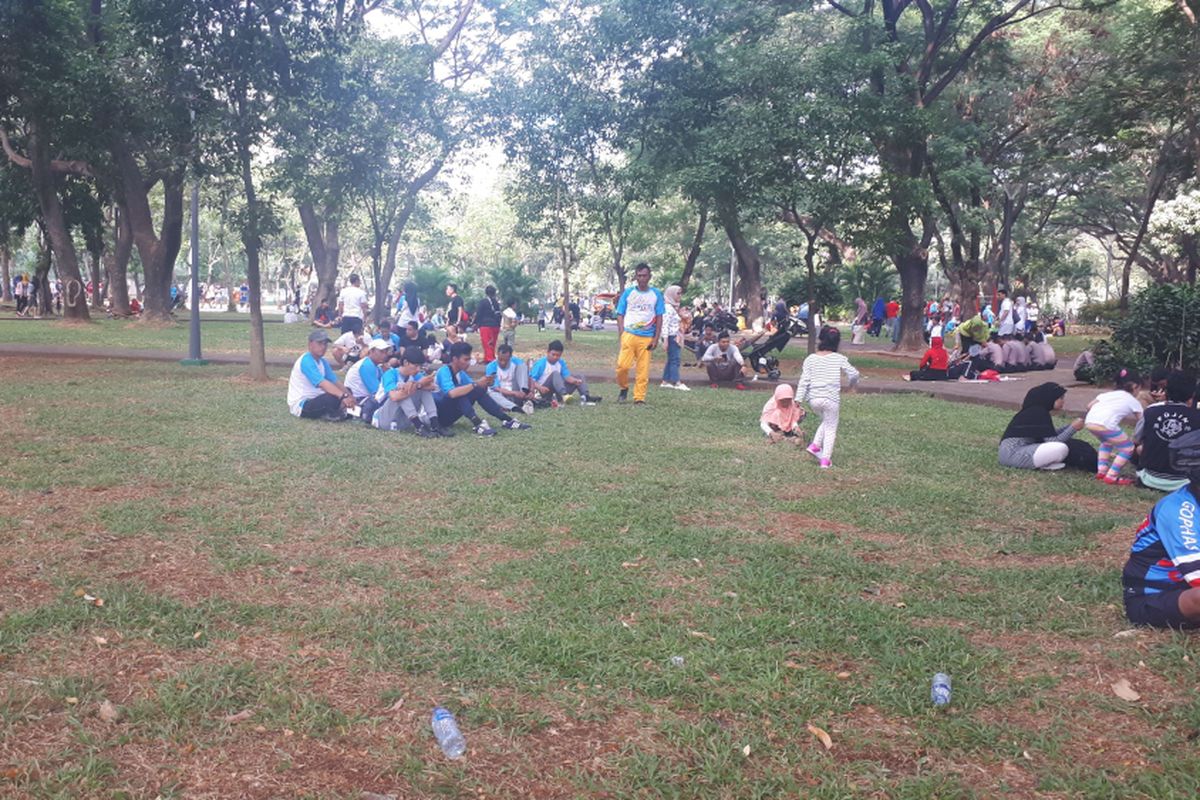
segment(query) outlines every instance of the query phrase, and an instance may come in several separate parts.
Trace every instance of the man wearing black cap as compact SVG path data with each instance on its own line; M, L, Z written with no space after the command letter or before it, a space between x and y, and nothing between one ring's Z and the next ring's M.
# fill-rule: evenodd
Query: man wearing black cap
M422 369L427 360L419 347L408 347L402 351L399 365L388 370L383 374L382 385L385 396L383 404L375 414L375 425L384 430L396 430L411 426L414 433L424 438L449 437L454 435L452 431L441 427L434 398L434 392L436 388L434 375L424 373Z
M314 330L308 337L308 351L295 361L290 375L287 399L290 412L295 416L312 419L324 419L339 421L347 418L346 409L356 408L357 404L351 392L338 382L334 369L325 356L330 340L326 330Z

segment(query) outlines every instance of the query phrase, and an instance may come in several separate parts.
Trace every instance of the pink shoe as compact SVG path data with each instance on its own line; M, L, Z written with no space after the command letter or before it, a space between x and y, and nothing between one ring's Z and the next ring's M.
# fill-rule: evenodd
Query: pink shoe
M810 444L806 449L811 454L819 457L821 451L820 447L814 444Z
M820 459L819 465L821 469L827 469L831 468L832 464L830 459Z

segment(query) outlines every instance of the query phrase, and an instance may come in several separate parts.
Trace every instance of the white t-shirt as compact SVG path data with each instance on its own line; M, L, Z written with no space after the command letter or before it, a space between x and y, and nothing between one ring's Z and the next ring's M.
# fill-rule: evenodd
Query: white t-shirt
M1086 415L1085 424L1102 426L1107 430L1119 430L1121 421L1132 414L1140 415L1144 411L1141 403L1129 392L1122 390L1117 390L1102 393L1098 396Z
M551 364L548 359L544 367L540 381L544 384L550 375L561 373L561 361L557 361Z
M508 307L503 310L502 315L503 326L505 330L515 330L518 323L518 317L516 312L512 307Z
M342 334L333 341L334 346L348 349L354 347L357 343L357 339L354 333L349 331Z
M363 307L367 299L365 291L359 287L352 285L347 285L341 291L338 298L339 303L342 307L342 316L363 319Z
M344 382L345 387L360 401L366 397L370 393L361 376L361 371L365 365L370 364L372 368L378 370L378 367L368 358L364 356L357 361L350 368L347 372Z
M1015 328L1015 320L1013 316L1013 305L1011 299L1005 298L1002 302L997 319L1000 320L999 334L1002 336L1012 334Z
M514 382L517 364L516 360L511 360L507 369L503 369L496 363L495 382L495 387L501 389L508 391L515 391Z

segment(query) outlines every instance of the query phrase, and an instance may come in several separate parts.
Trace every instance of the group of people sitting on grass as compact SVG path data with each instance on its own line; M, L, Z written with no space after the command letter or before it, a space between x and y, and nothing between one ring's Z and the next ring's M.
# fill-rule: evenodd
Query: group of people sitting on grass
M1146 382L1133 371L1121 368L1114 377L1114 389L1097 396L1089 405L1086 414L1065 424L1055 423L1051 414L1062 409L1067 389L1056 383L1045 383L1028 390L1022 407L1003 433L999 447L999 463L1012 468L1053 470L1070 467L1091 471L1107 485L1137 485L1170 493L1153 507L1138 529L1122 577L1125 611L1131 623L1166 628L1200 628L1200 533L1197 529L1197 507L1200 503L1200 388L1193 376L1178 370L1163 370L1151 376L1147 406L1139 397ZM1097 439L1099 449L1074 437L1085 430ZM1136 470L1136 477L1122 474L1128 464ZM1132 434L1123 428L1133 422Z
M496 420L503 429L528 430L532 427L511 415L531 415L537 407L558 407L570 395L577 394L581 404L593 405L601 400L590 393L585 379L572 374L564 359L562 342L550 341L545 354L531 365L514 356L512 346L502 343L480 379L475 380L466 372L473 363L472 346L450 330L448 340L435 348L440 357L435 361L407 332L402 338L383 325L373 337L360 346L360 356L349 365L344 380L339 382L333 363L326 357L331 341L325 330L314 330L308 337L308 350L295 361L290 375L287 399L290 412L297 417L338 421L354 418L381 430L407 430L424 438L453 436L452 426L460 419L467 419L475 435L489 438L497 433L481 415L481 411Z
M929 347L923 355L916 369L904 377L907 381L938 381L962 378L970 380L997 376L1001 374L1054 369L1057 364L1057 355L1049 340L1037 329L1024 333L1010 332L1002 335L996 331L978 314L956 327L960 345L954 353L946 348L941 331L935 328L935 335L931 337Z

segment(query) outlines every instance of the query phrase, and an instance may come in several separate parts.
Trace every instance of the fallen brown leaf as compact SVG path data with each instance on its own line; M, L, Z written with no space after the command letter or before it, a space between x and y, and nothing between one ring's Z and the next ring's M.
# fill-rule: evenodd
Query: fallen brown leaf
M120 713L116 706L109 700L104 700L100 705L98 715L103 722L110 723L114 723L118 721L120 717Z
M830 750L833 745L830 735L823 729L811 724L807 724L807 729L811 734L817 738L826 750Z
M224 717L223 721L231 724L238 723L250 719L254 714L254 709L245 709L241 711Z
M1129 702L1135 702L1140 700L1141 696L1131 685L1127 679L1122 678L1110 686L1115 695Z

